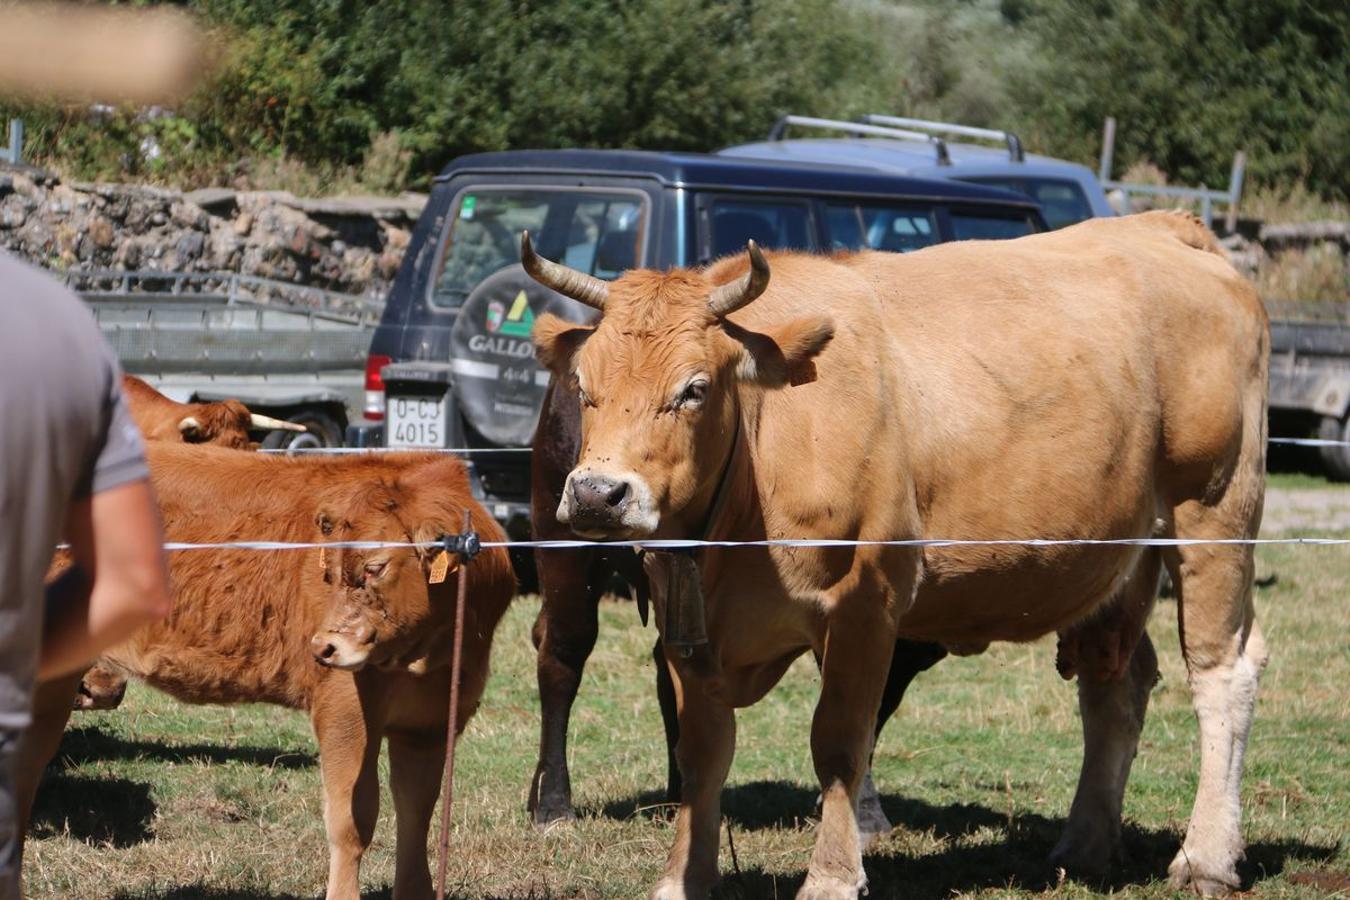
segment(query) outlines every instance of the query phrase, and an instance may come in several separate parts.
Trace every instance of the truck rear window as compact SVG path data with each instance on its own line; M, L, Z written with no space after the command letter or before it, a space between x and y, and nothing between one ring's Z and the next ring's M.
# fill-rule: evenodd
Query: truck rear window
M488 276L519 261L520 233L528 229L537 251L544 257L601 278L611 279L640 263L642 234L646 208L646 197L638 192L537 188L470 188L459 195L443 242L437 272L432 284L430 303L441 308L459 307L475 286Z
M1082 221L1092 216L1091 208L1081 187L1073 181L1063 179L1022 177L975 177L962 179L969 182L1012 190L1030 197L1040 205L1045 219L1051 229L1056 229Z

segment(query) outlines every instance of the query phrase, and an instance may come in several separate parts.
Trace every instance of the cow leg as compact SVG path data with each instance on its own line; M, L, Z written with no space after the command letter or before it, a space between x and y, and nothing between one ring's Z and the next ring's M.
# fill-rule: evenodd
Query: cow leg
M533 638L537 651L537 674L541 706L541 731L539 756L527 803L535 825L545 825L555 820L575 820L566 754L570 712L578 691L584 667L597 639L599 587L587 584L595 577L592 553L543 551L536 553L543 602L533 630Z
M708 896L718 879L718 856L720 837L720 806L721 792L733 758L735 743L735 715L731 707L707 694L701 680L695 677L684 679L676 669L672 674L679 713L679 736L676 755L682 778L682 798L676 817L676 834L664 876L651 893L652 900L692 900Z
M433 890L426 848L431 819L438 797L446 750L446 734L444 727L439 729L412 731L389 731L390 780L396 814L396 870L393 894L395 900L431 897Z
M1135 756L1151 690L1157 679L1157 656L1145 630L1154 603L1162 557L1156 550L1146 550L1110 606L1061 635L1058 665L1066 678L1077 674L1079 702L1084 739L1084 754L1077 790L1063 833L1050 858L1052 863L1078 875L1099 877L1122 858L1121 829L1122 803L1128 777Z
M812 723L811 746L815 768L822 790L821 818L806 880L797 896L799 900L852 900L867 883L862 863L863 840L857 822L857 802L869 766L879 707L885 683L877 674L888 671L895 646L893 630L875 614L882 607L877 592L868 597L856 592L842 598L830 615L822 664L822 689Z
M1169 867L1170 882L1178 889L1187 888L1208 896L1239 888L1236 864L1243 855L1241 828L1240 789L1244 753L1253 716L1260 674L1267 661L1267 649L1255 619L1251 593L1254 570L1252 546L1198 545L1177 547L1166 559L1176 588L1181 642L1200 731L1200 774L1193 809L1182 848ZM1259 494L1255 508L1234 501L1231 493L1213 507L1195 501L1182 504L1174 510L1177 537L1212 538L1254 534L1260 514Z
M902 639L896 642L877 717L874 738L874 747L885 725L898 709L909 685L918 674L930 668L946 656L947 652L940 644ZM893 826L885 814L874 781L869 757L869 768L861 787L858 802L857 819L864 850L878 838L890 832Z
M312 721L318 742L324 794L324 817L329 846L329 868L326 900L359 900L359 870L362 857L373 837L379 808L378 761L381 738L382 714L364 705L355 680L344 673L336 672L327 675L314 701Z
M682 792L682 784L676 752L679 735L679 715L675 689L669 667L666 662L662 641L658 637L653 646L652 655L656 673L658 703L661 711L666 741L668 762L667 803L676 804L680 803Z

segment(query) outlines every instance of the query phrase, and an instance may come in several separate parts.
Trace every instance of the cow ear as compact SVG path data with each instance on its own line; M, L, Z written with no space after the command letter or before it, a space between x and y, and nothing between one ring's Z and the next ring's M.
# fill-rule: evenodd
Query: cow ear
M537 319L532 331L532 335L536 356L541 365L560 378L566 378L571 372L573 358L575 354L594 331L593 327L579 326L551 314L544 314Z
M751 332L724 318L722 325L725 333L740 345L736 372L738 379L767 387L778 387L810 383L816 379L815 357L827 346L834 334L834 324L827 315L805 317L782 324L767 332Z
M443 547L433 546L419 546L416 550L425 578L430 586L440 584L446 581L448 575L458 569L460 561L456 555L450 554ZM440 541L443 536L459 531L463 524L450 528L436 522L425 522L414 529L413 540L420 545Z

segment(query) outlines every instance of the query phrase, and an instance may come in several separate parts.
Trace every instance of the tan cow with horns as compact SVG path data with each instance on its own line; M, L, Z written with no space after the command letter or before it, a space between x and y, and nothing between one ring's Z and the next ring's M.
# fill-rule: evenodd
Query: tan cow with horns
M829 539L1251 538L1258 530L1264 498L1268 318L1253 288L1221 257L1208 230L1190 214L1156 211L1008 241L947 243L904 256L871 252L824 257L750 250L701 270L633 271L608 284L539 258L523 238L523 264L539 282L603 311L592 328L544 316L533 331L539 357L582 402L582 449L556 514L581 535L597 538ZM674 845L653 898L705 897L718 878L719 795L733 756L736 708L755 703L807 649L822 656L821 692L811 729L811 749L823 793L821 821L801 898L855 898L866 883L854 810L890 656L898 636L969 648L1060 633L1062 668L1077 675L1086 750L1076 796L1052 859L1073 871L1101 872L1119 849L1122 797L1158 664L1145 627L1162 563L1177 584L1183 651L1201 734L1200 775L1190 826L1170 870L1173 884L1213 895L1237 887L1241 840L1239 778L1266 649L1253 616L1251 545L872 546L707 549L698 557L703 602L690 604L691 591L663 590L680 564L671 554L646 554L659 621L689 623L704 614L708 643L666 652L680 698L678 759L685 783Z

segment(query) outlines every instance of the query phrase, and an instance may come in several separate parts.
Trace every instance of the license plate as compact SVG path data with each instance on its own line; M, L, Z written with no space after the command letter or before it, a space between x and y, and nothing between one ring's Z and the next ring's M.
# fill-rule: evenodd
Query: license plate
M392 447L414 447L439 448L445 445L448 422L448 395L443 395L439 398L394 396L387 399L386 412L386 445Z

